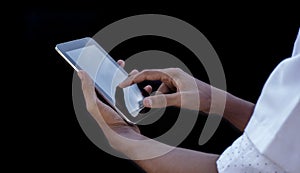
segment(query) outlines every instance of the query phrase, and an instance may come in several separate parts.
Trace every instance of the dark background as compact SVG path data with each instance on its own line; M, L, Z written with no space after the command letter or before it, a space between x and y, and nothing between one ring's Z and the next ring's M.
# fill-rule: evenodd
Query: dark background
M12 112L22 112L14 114L19 116L13 118L17 128L10 137L14 147L8 160L27 170L59 170L78 169L103 171L108 169L112 172L122 169L123 171L136 172L142 171L130 161L111 156L98 148L85 136L78 123L72 106L72 80L73 70L59 55L54 49L57 43L96 34L100 29L113 22L134 15L152 13L163 14L175 17L185 21L194 26L205 35L217 52L222 62L226 76L228 91L237 96L255 103L258 98L264 83L270 73L281 60L290 56L292 51L293 43L296 37L300 24L299 15L289 12L283 14L279 12L280 8L268 11L264 8L248 8L244 7L219 10L213 6L193 5L182 6L178 5L171 6L146 3L140 6L120 5L117 10L116 5L102 6L93 1L85 1L80 4L51 7L47 5L27 5L18 12L18 24L22 26L17 33L21 41L22 50L16 51L18 65L22 66L20 74L25 81L25 87L14 90L17 95L17 106L13 106ZM140 37L124 42L111 51L111 55L116 59L125 59L133 54L143 50L157 49L171 53L186 63L196 77L207 82L207 78L200 64L196 62L193 54L177 43L166 39L154 37ZM201 151L221 154L223 150L231 144L241 133L224 120L222 122L216 133L210 141L202 147L197 145L198 139L206 117L200 114L196 127L190 135L180 146ZM159 135L160 130L172 125L177 116L164 115L160 123L140 128L148 137Z

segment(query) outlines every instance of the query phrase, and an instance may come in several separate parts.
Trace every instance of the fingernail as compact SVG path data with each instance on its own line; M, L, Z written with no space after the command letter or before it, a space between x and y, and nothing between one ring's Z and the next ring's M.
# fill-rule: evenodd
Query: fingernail
M148 98L145 98L144 101L144 105L148 107L151 107L152 105L152 100Z

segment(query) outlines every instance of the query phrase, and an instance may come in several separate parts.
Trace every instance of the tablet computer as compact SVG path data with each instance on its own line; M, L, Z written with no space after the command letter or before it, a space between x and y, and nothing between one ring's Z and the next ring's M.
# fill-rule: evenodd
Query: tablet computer
M128 73L97 43L92 37L86 37L61 43L57 44L55 48L58 53L77 71L82 70L86 71L95 83L95 87L99 94L109 103L111 107L115 109L121 116L124 119L129 123L136 124L141 120L147 116L146 112L148 112L149 108L144 107L143 102L144 97L148 96L148 93L142 88L135 84L125 88L118 87L118 85L128 77Z

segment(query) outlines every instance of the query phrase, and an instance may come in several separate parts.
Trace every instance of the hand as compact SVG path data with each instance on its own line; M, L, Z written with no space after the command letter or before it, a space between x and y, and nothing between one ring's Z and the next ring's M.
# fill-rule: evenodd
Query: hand
M124 81L118 86L122 87L126 87L135 83L139 83L146 80L160 80L162 83L158 89L155 95L150 96L144 99L143 103L145 107L156 108L161 108L167 106L174 106L186 108L195 110L199 110L208 113L210 108L211 92L211 86L201 81L196 79L178 68L168 68L166 69L158 69L144 70L140 72L137 72L131 75Z
M122 140L121 136L128 138L132 138L132 136L136 136L136 134L140 134L139 128L137 126L128 124L109 106L100 101L97 96L95 90L94 83L87 73L83 71L78 71L78 75L81 80L82 84L82 88L86 104L86 107L88 111L93 117L97 122L103 131L109 142L112 147L118 150L121 150L120 147L124 147ZM124 67L125 63L119 59L118 64Z
M203 153L185 149L173 147L157 141L148 138L140 134L138 127L127 124L113 109L99 100L96 94L94 84L92 80L85 71L79 71L78 75L82 82L82 87L87 109L96 121L104 133L111 146L118 151L124 154L147 172L195 172L195 170L200 170L204 172L217 172L216 169L215 163L218 157L217 155ZM135 76L139 74L136 70L130 74ZM147 92L152 90L151 86L146 86ZM117 61L122 66L124 66L124 62ZM174 85L175 88L180 86L174 81L176 85ZM162 84L160 90L164 89ZM165 80L165 85L169 84Z

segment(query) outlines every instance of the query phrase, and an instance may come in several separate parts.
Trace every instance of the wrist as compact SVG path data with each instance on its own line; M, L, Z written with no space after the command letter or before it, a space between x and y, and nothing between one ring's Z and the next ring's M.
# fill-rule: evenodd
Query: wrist
M210 94L211 92L208 102L208 112L206 113L211 113L221 115L223 115L225 111L227 99L228 93L225 91L212 86L210 86Z
M107 136L107 138L111 147L117 151L127 155L126 153L128 153L134 150L135 141L142 140L146 139L146 137L142 135L136 130L129 126L119 126L115 127L111 127L115 134Z
M246 126L248 123L254 110L255 104L251 103L252 102L247 101L228 93L227 95L228 95L227 101L223 117L228 120L230 122L236 127L240 130L243 131Z

